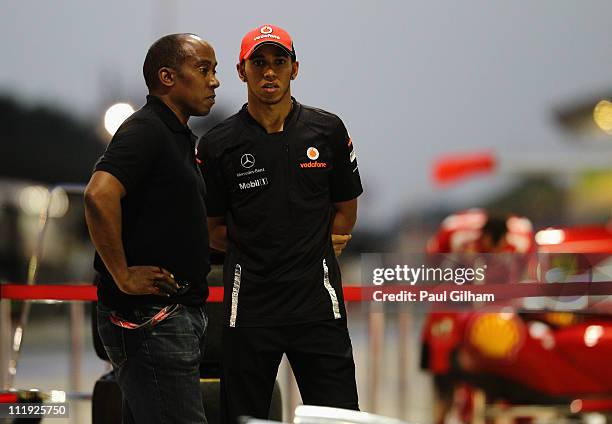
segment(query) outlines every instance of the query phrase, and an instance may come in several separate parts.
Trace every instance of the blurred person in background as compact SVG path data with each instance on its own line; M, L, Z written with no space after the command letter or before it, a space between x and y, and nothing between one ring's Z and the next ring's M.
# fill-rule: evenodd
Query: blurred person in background
M195 137L187 125L189 117L207 115L215 102L215 90L218 86L215 51L207 42L194 34L172 34L160 38L149 49L143 65L144 78L149 91L146 104L123 123L98 161L85 193L85 209L87 224L96 252L94 267L99 274L98 295L98 330L123 394L123 423L206 423L200 391L199 368L207 322L204 303L208 295L209 245L204 198L205 186L195 158Z
M326 111L302 105L291 96L291 81L297 77L299 67L291 38L285 30L271 25L264 25L251 31L243 38L237 68L239 78L247 84L248 101L239 112L210 130L200 141L198 153L208 189L209 230L213 247L227 252L224 268L225 318L223 337L222 422L235 424L240 416L267 418L275 379L282 356L286 354L296 377L304 404L358 409L354 359L347 327L340 272L336 258L347 243L356 220L357 200L362 190L353 143L341 119Z
M464 255L463 260L477 260L487 264L486 282L499 283L507 283L520 281L526 270L530 258L528 254L535 249L533 227L529 219L523 216L499 214L477 208L451 214L443 221L438 231L429 242L427 249L429 254L442 254L451 253ZM437 367L441 366L439 361L442 356L435 346L423 346L421 361L421 367L433 371L433 378L435 397L433 412L435 424L443 424L447 422L471 422L474 407L473 402L474 387L465 383L465 376L451 371L441 372ZM461 349L453 359L462 371L469 369L469 359ZM427 333L431 323L440 317L445 317L452 314L432 312L428 314L424 332ZM437 360L437 365L432 364Z

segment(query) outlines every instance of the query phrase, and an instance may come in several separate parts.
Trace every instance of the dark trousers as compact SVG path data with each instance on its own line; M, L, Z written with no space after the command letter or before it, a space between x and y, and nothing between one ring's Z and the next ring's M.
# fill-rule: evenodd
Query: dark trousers
M355 376L355 368L349 335L345 320L332 320L305 324L270 327L225 327L223 335L223 374L221 382L221 420L223 424L236 424L240 415L264 419L268 417L273 388L282 355L286 354L296 378L302 399L304 404L359 410Z
M112 364L123 395L123 424L155 424L159 423L206 424L199 382L199 372L200 358L203 351L207 320L205 308L183 306L166 318L153 326L149 325L134 330L122 328L112 323L108 318L113 311L98 303L98 330L103 344ZM121 317L133 323L142 323L155 315L162 307L153 306L134 310L128 314L122 314Z

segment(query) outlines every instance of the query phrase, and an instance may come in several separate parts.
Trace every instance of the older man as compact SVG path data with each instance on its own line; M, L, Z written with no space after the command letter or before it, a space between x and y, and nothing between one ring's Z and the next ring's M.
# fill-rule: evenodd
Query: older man
M209 271L204 182L196 162L194 136L187 125L188 117L207 115L215 102L215 89L220 85L214 73L217 63L213 48L198 36L191 34L173 34L161 38L151 46L144 61L143 72L149 92L146 104L123 123L100 159L85 192L85 211L88 228L96 250L95 267L100 276L98 291L98 327L101 338L113 366L123 394L123 423L206 423L199 387L199 364L207 322L204 302L208 294L206 278Z

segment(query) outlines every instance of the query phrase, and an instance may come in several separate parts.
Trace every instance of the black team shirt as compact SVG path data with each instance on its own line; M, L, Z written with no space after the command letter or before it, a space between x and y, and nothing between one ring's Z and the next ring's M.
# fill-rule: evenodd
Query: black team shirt
M202 305L208 295L206 277L209 271L209 243L204 198L207 191L195 158L195 136L158 97L149 95L145 106L136 112L122 124L111 141L106 151L95 166L95 171L104 171L113 175L124 185L127 195L121 200L122 216L122 237L128 266L141 265L160 266L173 273L178 283L188 282L191 288L181 296L128 295L120 291L97 253L93 265L100 275L98 290L99 300L109 307L121 310L128 310L135 306L143 305L177 303L189 305Z
M283 132L269 134L249 114L246 107L211 130L202 138L198 147L198 157L207 187L207 206L210 217L226 217L229 243L224 268L226 326L262 326L294 324L333 319L346 319L340 273L331 242L332 203L352 200L362 193L355 152L350 138L340 118L328 112L302 105L293 99L293 107L285 121Z

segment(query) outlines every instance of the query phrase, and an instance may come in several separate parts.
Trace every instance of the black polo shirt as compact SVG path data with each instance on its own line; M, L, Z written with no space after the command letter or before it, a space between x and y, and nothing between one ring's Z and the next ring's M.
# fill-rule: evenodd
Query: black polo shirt
M195 159L195 136L160 99L154 96L147 96L147 104L136 112L121 125L95 167L95 171L106 171L113 175L124 185L127 194L122 200L122 237L128 266L139 265L161 266L173 273L178 282L189 282L191 287L184 295L167 298L153 295L138 296L128 295L120 291L97 253L93 265L100 275L98 290L99 299L107 306L123 310L139 305L177 303L192 305L201 305L209 294L206 279L209 269L209 243L204 199L206 192L205 185Z
M351 140L340 118L323 110L301 105L293 98L293 107L285 122L283 132L269 134L249 114L245 105L241 111L210 130L199 143L198 156L208 189L207 202L209 216L225 216L228 229L229 245L225 263L224 276L227 322L231 326L251 326L293 324L345 317L340 274L331 242L332 203L355 199L362 191L355 153Z

